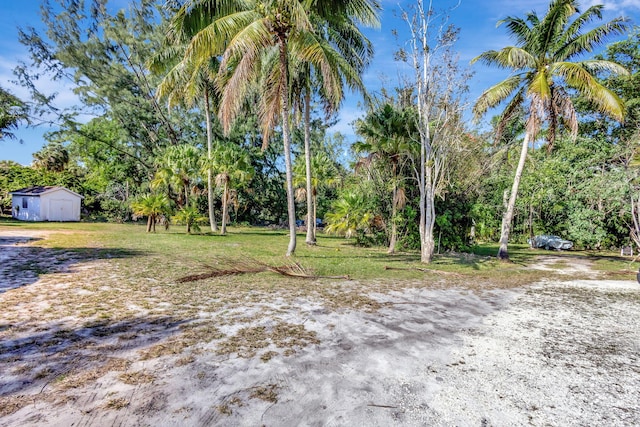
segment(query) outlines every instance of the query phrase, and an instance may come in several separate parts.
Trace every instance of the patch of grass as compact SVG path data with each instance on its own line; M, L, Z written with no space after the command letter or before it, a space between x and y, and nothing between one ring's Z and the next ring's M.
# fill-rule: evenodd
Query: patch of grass
M18 396L0 396L0 417L2 417L13 414L29 404L33 403L33 398L29 396L20 395Z
M277 391L278 387L276 384L267 384L267 385L255 387L249 397L253 399L258 399L273 403L277 403L278 399Z
M131 385L136 385L146 383L150 383L154 381L156 377L154 374L144 371L138 371L136 372L127 372L120 375L119 378L123 383Z
M129 406L129 401L125 398L119 397L121 398L113 398L108 400L103 406L103 408L108 409L114 409L116 410L125 408Z

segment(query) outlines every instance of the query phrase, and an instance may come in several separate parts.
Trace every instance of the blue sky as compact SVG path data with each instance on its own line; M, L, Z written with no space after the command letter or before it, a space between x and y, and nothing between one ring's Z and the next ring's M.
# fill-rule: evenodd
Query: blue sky
M498 49L511 43L504 28L495 26L497 21L507 16L522 16L533 9L541 16L546 10L549 0L461 0L459 6L451 12L449 22L461 28L460 40L457 44L461 62L465 64L482 52L491 49ZM25 100L28 95L25 90L12 84L14 77L12 71L19 61L27 61L25 49L18 41L17 27L33 26L39 28L40 23L39 12L40 0L29 0L11 1L3 0L0 5L0 85ZM406 33L406 24L397 18L398 4L410 4L410 1L382 0L384 10L382 14L382 25L380 29L365 31L376 47L376 55L371 66L364 76L364 83L370 91L377 91L385 80L388 87L393 87L398 81L398 77L403 71L403 66L393 61L392 56L398 45L391 32L398 29L401 40ZM13 160L26 165L32 161L32 154L45 144L43 134L50 129L41 127L33 128L21 127L15 134L22 143L15 140L0 141L0 160ZM634 25L640 25L640 0L581 0L582 10L593 4L605 4L605 21L621 15L629 17ZM470 102L474 100L483 90L505 77L502 72L476 64L471 69L476 73L471 82ZM350 94L345 101L340 113L340 121L333 129L346 135L349 140L354 139L350 123L363 114L358 106L359 96ZM41 81L41 90L58 93L58 105L64 108L72 105L76 102L70 88L62 86L57 82ZM433 0L434 8L441 10L457 4L457 0ZM111 9L126 8L129 2L125 0L110 0Z

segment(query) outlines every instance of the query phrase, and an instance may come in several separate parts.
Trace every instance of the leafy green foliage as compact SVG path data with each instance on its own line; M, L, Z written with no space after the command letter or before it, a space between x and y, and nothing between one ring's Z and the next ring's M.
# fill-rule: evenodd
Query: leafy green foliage
M202 215L196 207L190 206L186 206L181 209L173 216L173 220L178 224L182 224L186 226L186 230L187 234L191 234L191 232L200 232L200 225L207 222L208 218Z
M148 217L147 232L156 231L155 227L157 220L161 215L168 214L170 208L168 199L165 195L157 194L149 194L135 199L131 204L131 209L135 215Z
M26 104L18 98L13 95L8 91L0 87L0 141L6 139L12 139L16 137L11 131L15 130L21 123L29 121L28 108Z

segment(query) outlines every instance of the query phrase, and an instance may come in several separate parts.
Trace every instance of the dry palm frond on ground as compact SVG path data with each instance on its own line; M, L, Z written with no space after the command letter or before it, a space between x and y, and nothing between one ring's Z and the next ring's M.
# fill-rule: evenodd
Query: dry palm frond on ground
M254 259L230 259L220 258L215 261L221 266L203 265L203 267L206 271L198 274L194 274L182 277L176 280L179 283L183 283L207 279L210 278L246 274L251 274L265 272L273 272L284 276L308 279L326 278L337 279L349 279L349 276L317 276L297 262L292 263L279 266L272 266Z

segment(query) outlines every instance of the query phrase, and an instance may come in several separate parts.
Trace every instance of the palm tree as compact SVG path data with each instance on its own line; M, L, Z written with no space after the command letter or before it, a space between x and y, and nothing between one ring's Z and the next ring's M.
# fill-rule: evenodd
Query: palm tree
M297 158L294 164L294 181L293 183L296 188L296 200L301 201L306 199L308 212L307 219L307 230L311 229L315 243L317 208L317 197L318 189L322 187L335 187L340 181L339 171L334 161L325 153L317 153L310 160L310 167L307 166L307 159Z
M199 149L190 145L180 145L168 147L163 156L159 157L159 169L156 173L151 187L156 188L162 185L171 185L180 190L176 191L184 195L183 207L188 206L191 193L200 176L201 164L202 164L201 153Z
M507 244L519 185L525 162L529 144L535 141L544 122L548 123L548 148L552 147L554 137L560 124L572 132L573 137L577 136L578 123L573 103L566 88L572 89L590 101L593 107L616 120L622 121L625 113L625 108L622 100L598 81L593 73L599 71L605 71L616 74L627 74L626 70L618 64L603 60L571 61L579 56L589 52L603 43L607 36L624 33L628 21L624 18L618 18L589 30L584 28L597 18L601 19L603 6L593 6L580 14L577 0L552 0L546 15L540 18L535 12L530 12L525 19L510 16L497 24L504 24L517 42L517 46L509 46L497 51L486 51L471 62L481 61L489 65L512 70L513 74L503 81L484 91L474 106L474 114L478 119L491 108L510 98L498 122L497 134L501 133L502 128L524 104L528 112L527 122L519 160L506 210L503 218L498 259L508 260Z
M198 102L202 101L206 124L207 146L207 158L211 159L213 148L213 142L212 109L216 111L218 96L213 83L218 71L219 62L216 56L207 59L201 60L185 55L186 44L190 36L202 28L190 26L192 27L183 27L183 33L169 32L166 37L164 49L151 59L148 67L155 73L164 73L164 77L158 87L156 95L159 99L166 98L168 109L180 103L184 103L187 107L191 107ZM212 232L218 231L214 210L214 183L212 171L207 170L207 193L209 220Z
M223 209L220 234L226 234L226 227L230 197L230 184L243 184L251 179L254 171L251 165L251 160L249 154L240 147L236 145L228 143L219 145L214 149L209 169L216 173L216 185L223 188L223 192L222 199Z
M158 194L150 194L141 197L135 200L131 203L131 207L134 214L140 216L148 216L147 228L147 232L156 231L155 228L156 221L159 216L169 212L169 201L166 196Z
M199 232L200 230L199 224L204 222L207 218L201 215L197 207L193 206L186 206L181 209L174 215L173 220L177 223L185 225L187 234L191 234L192 231Z
M50 142L39 151L33 154L34 161L33 162L33 167L54 172L61 172L65 170L70 160L69 152L63 144L59 142Z
M188 3L179 10L171 24L175 31L179 31L195 17L207 16L210 24L193 36L186 53L198 58L209 58L224 50L220 68L226 72L217 77L222 96L219 114L224 128L227 133L242 106L247 92L251 85L258 80L263 70L274 71L262 76L260 112L264 142L268 140L275 123L280 120L283 139L290 238L286 256L293 255L296 247L295 206L292 177L291 147L289 122L290 108L289 77L289 63L292 54L301 62L320 64L324 53L320 39L314 30L312 18L327 23L335 20L356 21L374 25L378 24L377 11L378 5L376 0L320 0L316 1L270 0L260 2L243 0L211 0L194 3ZM275 69L268 65L279 64Z
M343 86L346 82L351 89L362 93L368 103L368 96L360 77L363 71L373 56L373 48L371 43L351 21L338 19L327 25L317 22L315 28L316 33L321 35L320 41L324 51L324 59L320 64L320 68L315 68L309 63L294 63L292 77L291 76L294 108L302 113L304 124L304 153L306 168L306 183L307 223L314 225L307 227L306 244L311 245L316 244L315 225L315 210L312 185L312 165L310 113L311 109L312 85L318 88L317 92L322 98L325 112L328 114L337 110L343 99Z
M411 130L416 128L412 125L414 118L407 109L401 109L389 103L384 103L381 107L369 112L365 118L356 121L356 130L366 141L354 144L355 151L360 153L367 152L371 159L390 163L392 176L392 198L391 229L388 253L394 253L397 240L397 229L396 218L398 209L402 209L405 202L404 191L399 178L399 172L403 159L407 158L412 145Z
M366 233L370 228L370 224L373 218L367 198L361 193L352 191L348 191L343 194L333 203L331 212L327 213L327 223L326 232L332 234L344 235L346 238L350 238L358 233Z

